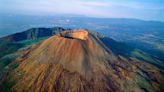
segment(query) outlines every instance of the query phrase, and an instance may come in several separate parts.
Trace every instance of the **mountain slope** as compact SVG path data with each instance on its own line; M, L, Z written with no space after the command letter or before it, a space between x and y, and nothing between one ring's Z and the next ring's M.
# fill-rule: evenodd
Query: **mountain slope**
M23 45L29 44L28 41L32 41L30 42L34 41L36 42L40 40L40 39L44 39L60 32L64 31L66 29L64 29L60 27L55 27L53 28L33 28L23 32L12 34L8 36L0 38L0 49L1 53L0 54L0 58L6 55L14 52L23 47L25 46Z
M7 73L5 73L1 80L1 90L5 91L6 90L10 90L18 92L141 92L146 91L150 92L163 91L163 82L164 84L163 73L159 69L152 65L147 63L142 62L136 59L128 59L124 57L117 55L113 54L113 52L101 41L99 37L91 33L86 30L79 30L75 31L65 31L49 38L41 43L31 47L31 48L27 49L22 52L23 54L19 57L10 65L8 69L6 69ZM15 64L19 65L16 67L10 67Z
M30 45L35 44L51 36L60 32L64 31L66 29L59 27L56 27L52 28L33 28L26 31L14 34L12 34L8 36L1 38L0 39L0 50L1 50L0 54L0 58L8 54L13 53L22 48L26 47L26 45ZM164 61L159 59L144 52L126 44L121 42L118 42L108 37L106 37L96 32L90 31L90 32L99 37L102 42L116 54L118 55L122 55L128 57L134 57L139 59L153 64L161 68L162 69L164 69L163 62ZM21 38L23 37L20 35L24 35L25 37Z
M156 66L159 68L164 70L164 61L147 53L146 53L139 49L137 49L124 43L120 42L118 42L108 37L100 37L101 41L109 48L117 55L121 55L127 57L131 57L136 58L145 62L147 62Z
M43 37L48 37L60 32L64 31L66 29L64 29L60 27L56 27L52 28L32 28L28 30L23 32L17 33L4 37L1 38L0 41L17 42L25 40L32 40L37 39Z
M15 59L17 55L13 54L16 52L20 50L21 49L27 48L28 47L34 44L40 43L41 42L45 39L46 39L51 36L60 32L64 31L66 29L64 29L60 27L55 27L53 28L32 28L23 32L12 34L8 36L0 38L0 74L1 76L1 72L5 66L6 67L9 64Z

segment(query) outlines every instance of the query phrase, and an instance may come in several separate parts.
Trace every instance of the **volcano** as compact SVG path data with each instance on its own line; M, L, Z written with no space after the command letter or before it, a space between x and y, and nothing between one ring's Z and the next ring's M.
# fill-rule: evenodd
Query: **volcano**
M129 58L118 55L113 54L113 52L100 40L99 36L94 34L94 33L87 30L71 30L65 31L51 37L47 39L41 43L34 45L27 49L21 52L23 54L16 59L13 63L11 63L6 72L1 80L1 86L10 84L9 89L14 92L157 92L164 91L164 79L163 72L156 67L152 65L138 60L134 58ZM17 67L12 68L14 64L17 64ZM1 87L2 92L6 89Z

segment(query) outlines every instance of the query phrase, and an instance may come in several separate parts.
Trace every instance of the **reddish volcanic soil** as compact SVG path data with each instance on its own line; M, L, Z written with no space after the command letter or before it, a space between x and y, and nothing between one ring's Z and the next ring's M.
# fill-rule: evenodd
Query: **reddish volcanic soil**
M19 66L13 70L11 70L4 82L14 81L15 84L13 85L12 90L14 92L159 92L164 90L163 86L164 84L163 75L158 68L154 66L147 63L144 63L135 59L128 59L124 57L115 55L100 41L98 37L92 34L85 30L78 30L76 31L65 31L57 35L51 37L40 44L32 47L24 52L23 56L18 58L15 62L19 64Z

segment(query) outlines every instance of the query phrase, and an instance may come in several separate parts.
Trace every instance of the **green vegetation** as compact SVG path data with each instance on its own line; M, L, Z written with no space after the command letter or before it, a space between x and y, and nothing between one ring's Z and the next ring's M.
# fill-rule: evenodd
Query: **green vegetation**
M27 40L19 42L18 43L23 45L23 47L31 46L31 45L39 43L46 39L48 37L46 37L42 38L33 40Z
M153 57L151 57L148 55L147 55L136 49L132 52L132 56L138 57L143 58L141 59L148 61L152 61L150 62L155 61L151 58Z
M0 43L0 52L1 50L0 55L0 77L2 77L3 73L3 71L6 71L6 69L3 69L8 65L13 61L14 61L17 56L16 57L15 52L26 47L30 46L34 44L37 44L41 42L45 39L47 38L41 38L43 39L29 40L23 41L15 43L11 43L3 42ZM0 90L4 90L6 92L11 92L11 90L12 86L16 83L12 82L4 82L4 83L0 85ZM12 63L10 67L12 70L18 67L20 65L17 63Z
M6 55L9 54L16 52L18 49L23 47L23 44L15 43L1 42L0 45L0 58L1 58Z
M149 55L145 53L144 53L141 51L137 49L135 49L135 50L131 52L131 56L139 59L151 64L155 65L160 68L163 69L164 69L164 63L161 61L157 59L156 58Z
M41 42L45 39L47 38L43 38L41 39L31 40L27 40L15 43L11 43L3 42L0 43L0 52L1 50L0 55L0 71L1 73L5 66L7 66L9 64L13 61L14 61L16 57L14 53L20 49L24 48L28 46L30 46L34 44L40 43ZM12 66L13 68L18 66L19 65L14 65Z
M19 65L20 64L15 63L17 64L12 64L11 67L13 69L17 68Z
M4 58L6 59L1 59L0 62L0 71L6 66L11 63L14 59L15 58Z
M136 58L143 61L154 65L158 67L159 68L164 70L164 63L163 61L158 59L159 58L154 57L149 54L145 53L144 52L140 50L130 46L124 43L118 42L115 41L107 37L103 38L101 38L101 41L111 50L112 50L113 53L117 55L121 55L128 58L131 57Z
M150 83L148 82L150 81L148 81L144 78L138 75L137 78L138 76L138 80L137 85L146 92L155 92L152 90L154 90Z
M0 84L1 89L6 92L11 92L11 89L15 83L13 82L4 82L1 86Z

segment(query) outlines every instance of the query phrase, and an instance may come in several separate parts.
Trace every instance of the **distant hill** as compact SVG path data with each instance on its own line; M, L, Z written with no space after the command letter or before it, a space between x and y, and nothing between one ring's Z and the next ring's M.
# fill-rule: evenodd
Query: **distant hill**
M55 27L53 28L33 28L26 31L13 34L2 38L0 38L0 40L10 42L17 42L27 40L33 40L44 37L48 37L63 31L66 30L60 27Z
M47 27L47 28L56 26L60 26L66 28L77 29L82 28L82 29L86 28L87 29L94 30L113 39L117 41L122 41L120 42L126 43L131 46L140 49L145 52L151 55L164 61L164 22L156 21L147 21L138 19L118 18L94 18L83 16L64 15L54 16L35 16L15 15L11 15L13 16L5 15L0 15L1 16L2 16L0 23L0 37L5 36L9 34L20 32L26 30L30 28L34 28Z

